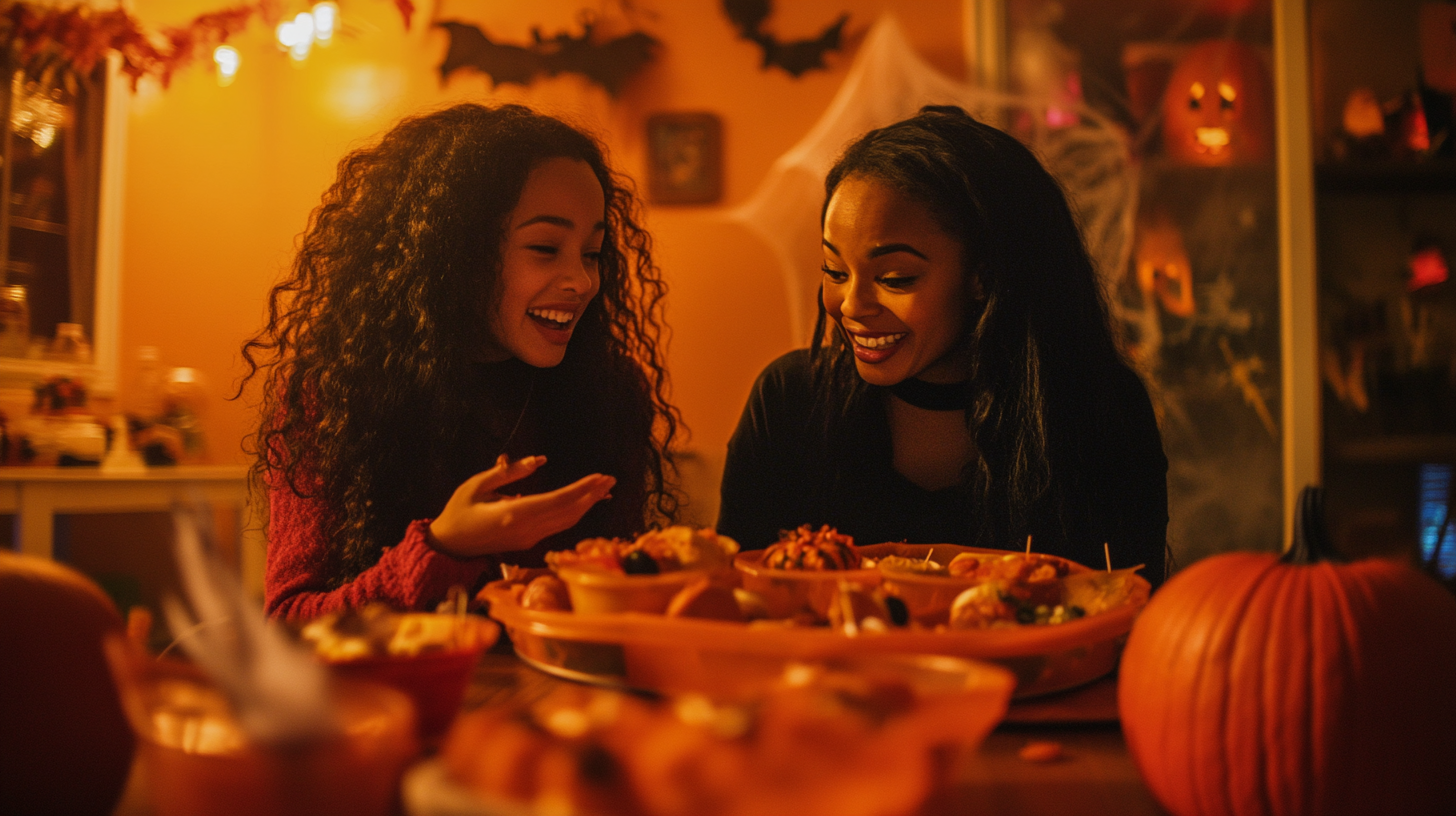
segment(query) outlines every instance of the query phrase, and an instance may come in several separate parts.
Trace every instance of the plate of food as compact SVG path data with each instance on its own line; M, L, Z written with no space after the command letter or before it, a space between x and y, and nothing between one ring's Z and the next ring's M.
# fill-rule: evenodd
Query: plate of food
M1151 586L1133 570L1101 571L1051 555L945 545L879 544L859 547L830 530L801 528L786 534L781 548L735 555L735 569L703 571L682 583L660 612L575 610L561 576L547 570L513 570L481 591L493 617L506 627L519 657L561 677L670 693L698 691L726 695L792 660L818 660L868 654L936 655L987 660L1013 671L1018 699L1074 688L1112 672L1133 621L1146 603Z

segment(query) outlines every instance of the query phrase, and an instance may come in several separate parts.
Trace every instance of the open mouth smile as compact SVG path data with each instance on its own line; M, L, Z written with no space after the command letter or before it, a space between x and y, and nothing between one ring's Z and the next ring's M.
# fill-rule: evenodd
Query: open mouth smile
M531 308L527 310L527 315L538 324L544 328L554 331L564 331L570 328L576 317L574 312L556 309L540 308Z
M902 341L908 336L908 332L881 334L862 334L851 332L846 332L851 340L852 349L856 358L867 363L877 363L882 362L892 356L898 349Z

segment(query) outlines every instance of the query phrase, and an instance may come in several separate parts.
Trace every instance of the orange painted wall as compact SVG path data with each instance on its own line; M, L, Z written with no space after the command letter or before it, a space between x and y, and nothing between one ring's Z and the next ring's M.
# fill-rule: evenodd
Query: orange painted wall
M707 110L722 116L725 134L725 206L749 196L773 162L814 123L842 81L860 37L880 12L895 11L920 53L954 77L963 75L961 0L779 0L769 26L783 39L810 36L844 10L850 13L848 50L830 58L831 68L794 79L780 71L761 71L757 47L736 38L716 0L634 0L634 23L665 43L658 59L616 100L575 76L492 90L483 75L458 75L442 87L435 69L447 46L444 34L428 25L431 19L458 19L480 26L497 39L525 40L534 24L548 34L575 27L582 6L601 9L603 31L622 30L621 3L568 0L449 2L422 4L408 33L391 3L380 0L348 0L342 14L352 34L293 66L259 25L234 41L244 60L234 85L219 88L208 65L184 70L166 90L145 83L131 101L126 165L121 332L123 405L129 402L138 345L160 346L164 365L194 365L207 376L211 398L204 420L214 461L246 462L240 443L254 421L250 402L225 400L244 370L238 347L262 323L266 292L289 263L293 243L344 152L380 134L399 116L460 101L520 101L567 117L603 135L620 170L642 178L644 119L658 111ZM647 214L661 265L670 284L671 365L676 399L694 433L691 445L712 462L720 458L753 378L765 363L792 346L782 284L767 249L742 228L716 220L720 207L656 207ZM135 13L153 27L180 23L225 4L218 0L136 0Z

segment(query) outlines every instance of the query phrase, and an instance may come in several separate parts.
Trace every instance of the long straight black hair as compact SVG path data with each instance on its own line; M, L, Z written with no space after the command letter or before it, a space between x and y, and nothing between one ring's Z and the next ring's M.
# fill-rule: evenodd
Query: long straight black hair
M941 229L961 242L965 275L978 281L984 297L964 303L966 328L957 345L973 361L967 382L967 420L977 452L962 478L975 497L967 511L974 540L983 546L1006 547L1026 536L1033 507L1050 501L1052 512L1063 517L1068 494L1085 494L1087 452L1083 440L1096 437L1096 423L1111 409L1107 373L1122 362L1110 328L1107 303L1063 190L1030 150L1012 136L975 120L959 107L927 106L911 118L865 134L846 149L826 178L825 210L841 182L853 176L881 182L925 205ZM842 334L828 320L821 299L811 352L826 432L832 437L837 418L868 397L871 389L855 372L852 354ZM830 450L851 450L852 444L830 444Z

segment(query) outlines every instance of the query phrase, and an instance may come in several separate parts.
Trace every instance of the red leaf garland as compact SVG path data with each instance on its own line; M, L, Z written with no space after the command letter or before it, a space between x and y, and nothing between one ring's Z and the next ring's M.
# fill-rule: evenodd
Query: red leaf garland
M131 77L133 90L142 76L153 76L166 88L175 72L199 58L204 58L216 47L247 28L255 17L272 26L282 17L282 0L260 0L198 15L187 24L151 33L124 9L97 10L83 5L66 8L32 6L25 3L13 3L0 16L0 47L10 54L12 65L37 74L59 62L85 75L112 52L120 54L123 72ZM392 0L408 30L414 9L412 0Z

